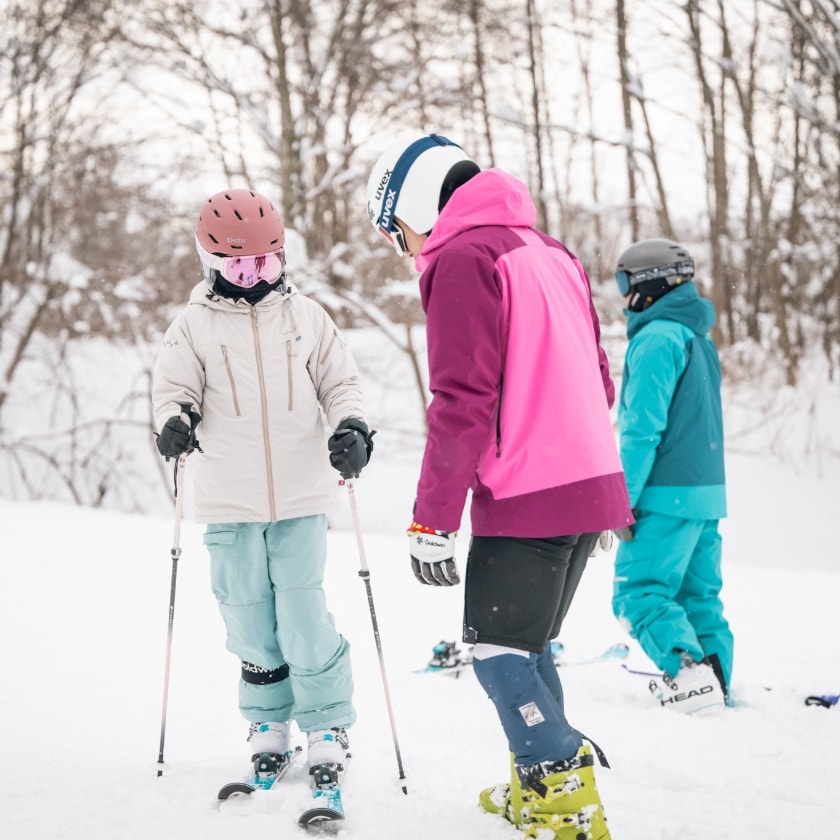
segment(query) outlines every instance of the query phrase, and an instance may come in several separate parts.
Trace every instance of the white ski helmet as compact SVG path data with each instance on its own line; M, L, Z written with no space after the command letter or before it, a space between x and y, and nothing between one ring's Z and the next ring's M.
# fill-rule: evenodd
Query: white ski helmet
M391 242L394 226L394 217L398 217L416 233L425 234L431 230L441 210L453 191L480 170L459 145L441 135L429 134L408 142L404 141L393 144L382 153L372 171L367 186L367 207L369 218L375 229ZM467 161L468 167L458 167L462 172L454 187L446 191L447 177L456 165Z

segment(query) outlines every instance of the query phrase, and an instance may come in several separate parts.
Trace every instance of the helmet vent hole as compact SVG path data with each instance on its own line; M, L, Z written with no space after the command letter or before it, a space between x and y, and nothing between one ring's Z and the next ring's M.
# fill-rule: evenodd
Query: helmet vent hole
M234 210L234 213L237 219L241 220L242 222L243 218L240 213L236 210Z
M215 244L219 244L219 242L214 235L208 232L207 235Z

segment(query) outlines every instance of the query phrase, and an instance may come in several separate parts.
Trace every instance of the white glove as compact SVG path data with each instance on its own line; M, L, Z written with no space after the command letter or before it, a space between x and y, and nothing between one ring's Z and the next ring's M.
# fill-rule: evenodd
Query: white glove
M590 554L590 557L594 557L598 554L599 550L603 552L607 552L612 548L613 540L613 531L602 531L599 535L598 539Z
M440 531L412 522L406 532L409 539L412 570L419 583L436 586L456 586L460 581L454 558L454 543L457 532Z

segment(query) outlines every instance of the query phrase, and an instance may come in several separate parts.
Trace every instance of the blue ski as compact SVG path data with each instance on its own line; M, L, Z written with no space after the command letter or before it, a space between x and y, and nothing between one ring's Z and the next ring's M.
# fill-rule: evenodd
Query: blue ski
M285 755L278 762L278 755L266 753L254 756L254 771L251 777L246 781L239 781L226 784L220 789L217 795L218 800L222 801L241 796L248 796L257 790L272 790L288 771L294 762L302 753L302 746L297 746L292 752Z
M837 705L840 700L840 695L835 695L828 694L824 695L812 695L807 697L804 704L811 706L817 706L827 708Z
M337 829L345 817L341 793L341 782L346 765L350 758L350 753L346 753L344 764L322 764L309 768L313 780L312 805L302 812L298 819L298 825L307 829L328 833Z

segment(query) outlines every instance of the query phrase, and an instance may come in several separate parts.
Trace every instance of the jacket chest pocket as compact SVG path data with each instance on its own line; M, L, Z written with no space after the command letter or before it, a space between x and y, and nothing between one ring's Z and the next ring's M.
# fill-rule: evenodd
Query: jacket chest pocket
M295 361L298 354L298 350L296 346L299 342L298 337L293 336L289 336L284 341L287 388L287 410L291 412L294 408L294 388L296 376L295 373Z
M224 368L229 384L233 407L236 416L241 416L240 406L237 392L236 379L234 375L233 367L231 361L231 355L226 345L221 345L221 351Z

